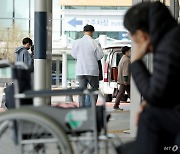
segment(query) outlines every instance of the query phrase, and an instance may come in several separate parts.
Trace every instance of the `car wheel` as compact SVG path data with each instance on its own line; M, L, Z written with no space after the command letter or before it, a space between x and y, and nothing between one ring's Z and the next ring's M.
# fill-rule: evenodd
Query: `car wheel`
M112 94L105 94L104 97L105 97L105 101L108 102L112 102Z

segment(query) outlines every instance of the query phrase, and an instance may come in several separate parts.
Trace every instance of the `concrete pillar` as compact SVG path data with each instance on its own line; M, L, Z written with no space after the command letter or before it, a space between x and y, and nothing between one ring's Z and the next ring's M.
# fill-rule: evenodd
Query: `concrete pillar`
M67 88L67 53L64 52L62 55L62 86L63 88ZM62 36L62 44L65 49L68 45L68 36L64 34Z
M141 100L141 96L134 82L133 78L131 78L131 90L130 88L131 93L130 100L131 98L130 113L130 133L131 137L135 137L136 136L137 128L136 124L135 123L136 114L138 110Z
M34 89L37 90L43 90L49 87L49 82L50 78L49 75L51 75L51 71L50 64L51 66L51 61L46 60L49 59L51 59L52 43L52 26L51 22L52 16L52 6L52 0L36 0L35 3L35 26L34 24L35 29L34 34L35 50L34 69ZM34 101L34 105L38 106L41 105L45 105L46 103L46 99L42 98L35 98ZM48 77L47 75L48 73Z
M34 89L37 90L42 90L46 89L46 60L38 59L34 59L34 67L35 65L34 70ZM42 98L35 98L34 100L34 104L35 106L44 105L46 104L46 99Z
M65 17L65 13L62 13L61 16L61 28L60 26L61 30L62 35L64 35L66 22ZM61 11L64 12L65 8L65 6L61 6Z
M131 98L130 114L130 135L133 137L137 136L136 135L137 130L137 126L135 125L136 115L138 108L140 104L141 98L141 96L134 82L133 78L131 78L131 86L130 84L131 88L130 86L131 93L130 100ZM143 0L133 0L132 3L133 1L133 5L137 4L138 3L143 2ZM132 51L133 53L133 49L132 47ZM133 45L132 46L133 48Z
M62 56L62 86L63 88L67 88L67 53L63 53Z
M51 59L47 59L46 64L46 89L51 90L52 80L52 75L51 77L52 71L52 60ZM51 97L47 98L46 99L46 104L50 105L51 103Z
M51 90L52 81L51 77L52 79L51 73L52 75L52 0L47 0L47 22L46 31L47 37L47 41L46 48L47 46L46 57L47 60L46 65L46 89ZM51 97L47 98L46 99L46 104L51 104Z
M141 95L138 90L134 82L133 77L131 80L131 100L130 115L130 133L132 137L135 137L136 135L137 130L137 126L135 124L135 120L137 119L135 119L137 111L139 107L141 100ZM152 70L152 54L150 57L149 54L146 58L146 59L145 63L148 65L146 65L150 70L151 72ZM132 3L133 1L133 5L134 5L141 2L150 1L154 1L152 0L133 0ZM132 51L133 53L133 49L132 47ZM133 45L132 46L133 48Z

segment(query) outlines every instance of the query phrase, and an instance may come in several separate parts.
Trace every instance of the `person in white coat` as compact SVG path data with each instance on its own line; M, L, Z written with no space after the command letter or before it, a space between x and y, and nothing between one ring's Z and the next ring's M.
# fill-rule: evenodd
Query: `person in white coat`
M84 35L83 37L79 39L74 41L72 48L71 54L76 60L77 61L76 66L76 73L77 79L79 82L79 88L86 89L88 84L89 83L93 91L94 90L98 90L99 86L99 73L98 60L101 60L103 57L104 56L103 51L100 45L92 38L94 31L95 31L93 26L91 25L88 25L84 26ZM79 99L80 106L85 106L85 96L80 96ZM99 96L95 96L95 102L97 101L97 97Z

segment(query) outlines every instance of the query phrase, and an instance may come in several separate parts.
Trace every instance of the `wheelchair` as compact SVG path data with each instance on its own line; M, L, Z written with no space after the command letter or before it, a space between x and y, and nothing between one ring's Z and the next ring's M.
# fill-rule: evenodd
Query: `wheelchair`
M24 63L18 63L12 64L7 61L2 60L0 63L0 68L11 67L12 69L12 74L13 84L5 90L6 94L6 103L8 110L0 114L0 143L1 147L4 147L4 153L8 153L8 150L13 152L15 154L64 154L90 154L109 153L114 154L118 153L118 149L122 144L121 140L116 135L107 133L107 120L110 116L107 116L104 98L102 105L96 106L94 95L100 95L103 99L103 95L99 91L95 91L78 89L47 90L37 90L39 91L32 90L31 81L31 73ZM90 95L91 105L90 107L76 107L66 108L48 105L40 106L33 106L33 98L39 98L55 96L68 96Z

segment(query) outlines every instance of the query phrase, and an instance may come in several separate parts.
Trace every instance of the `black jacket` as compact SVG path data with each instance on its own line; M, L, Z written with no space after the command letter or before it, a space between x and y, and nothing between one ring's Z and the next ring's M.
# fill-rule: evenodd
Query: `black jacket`
M138 88L144 99L148 101L150 105L166 108L171 108L179 104L180 106L180 89L179 91L180 85L180 27L172 17L169 12L160 2L152 3L152 5L150 8L149 19L149 27L151 39L154 48L153 65L153 72L151 75L141 60L136 61L131 64L131 69L132 75Z

